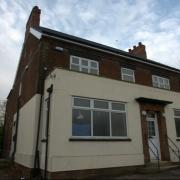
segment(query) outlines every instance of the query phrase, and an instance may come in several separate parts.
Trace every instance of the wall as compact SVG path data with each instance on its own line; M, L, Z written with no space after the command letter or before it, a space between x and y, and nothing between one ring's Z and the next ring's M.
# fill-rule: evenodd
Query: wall
M180 109L180 101L178 98L170 107L166 107L165 111L166 121L167 130L167 134L172 141L176 143L176 144L179 148L180 150L180 141L177 141L176 134L176 130L174 118L174 113L173 109ZM174 162L178 161L177 156L175 156L171 149L169 149L170 153L171 162L172 161L176 161ZM176 149L173 144L169 141L169 143L176 151ZM177 151L176 152L177 154Z
M37 127L39 111L39 107L40 95L36 94L20 109L19 119L19 123L17 139L17 148L15 156L15 162L24 166L31 168L33 167L33 163L34 157L35 148L37 132Z
M49 84L54 83L54 89L52 97L52 101L50 127L49 164L48 170L53 172L56 171L60 171L84 169L114 167L137 165L142 165L144 162L142 140L139 105L135 100L135 98L140 97L155 98L174 102L173 104L166 107L166 116L168 135L175 140L175 128L173 116L173 108L180 108L180 94L175 92L153 88L135 84L123 82L80 73L60 69L56 69L52 74L56 76L51 75L52 79L48 78L49 79L45 82ZM78 96L111 100L122 101L127 102L128 110L128 137L133 140L130 142L72 142L68 141L71 136L72 122L72 96Z
M11 145L11 141L13 122L13 116L17 111L17 99L19 95L19 92L20 82L22 86L22 91L20 101L20 107L24 107L22 106L27 103L37 92L39 72L38 73L39 67L39 56L40 45L38 39L33 36L30 33L28 37L24 43L20 57L19 64L18 66L16 75L12 89L9 94L7 98L6 110L5 119L5 127L4 125L5 130L3 149L3 153L5 157L9 156L10 149ZM28 68L25 67L28 65Z
M46 53L47 59L47 65L48 69L52 70L56 67L61 67L65 69L69 69L69 63L70 55L74 55L77 56L87 58L98 61L99 63L99 76L106 77L114 79L121 80L121 73L120 68L123 67L129 68L134 70L135 72L136 83L139 84L148 86L152 86L152 75L156 75L164 77L170 79L170 82L171 90L174 91L180 92L180 74L175 72L163 69L139 62L136 62L130 59L122 57L108 53L100 52L100 51L76 45L72 44L74 43L62 42L51 38L43 37L43 41L47 43L48 44L48 48ZM55 50L56 45L57 46L64 48L64 51L62 52ZM150 60L146 59L145 62L151 62ZM154 64L159 64L154 61L153 60ZM163 64L158 66L163 67Z

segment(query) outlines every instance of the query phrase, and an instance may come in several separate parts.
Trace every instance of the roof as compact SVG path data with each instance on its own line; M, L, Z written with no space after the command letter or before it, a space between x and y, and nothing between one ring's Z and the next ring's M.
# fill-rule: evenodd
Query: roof
M180 73L180 69L175 68L149 59L147 59L130 54L127 52L122 50L98 43L88 40L75 36L64 33L50 29L44 27L40 27L37 29L36 27L36 31L37 30L43 34L43 35L47 35L59 38L61 38L72 41L78 43L90 46L94 48L96 48L100 49L114 53L125 56L127 58L131 59L133 58L143 63L147 63L151 65L155 65L160 67L165 68L168 70L175 71L178 73Z

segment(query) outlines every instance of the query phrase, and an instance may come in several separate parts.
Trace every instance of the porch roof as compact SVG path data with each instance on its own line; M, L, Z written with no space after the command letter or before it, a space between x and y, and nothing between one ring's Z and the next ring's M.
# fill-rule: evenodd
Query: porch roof
M156 99L149 98L143 97L139 97L135 99L137 101L141 103L148 103L155 104L166 105L174 103L172 101L168 101Z

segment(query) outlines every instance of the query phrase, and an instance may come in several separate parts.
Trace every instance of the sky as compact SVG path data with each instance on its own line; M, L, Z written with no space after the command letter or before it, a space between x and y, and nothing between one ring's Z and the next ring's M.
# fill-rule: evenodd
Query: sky
M0 72L0 99L6 99L14 80L17 67L24 38L25 26L29 15L33 6L38 5L41 10L41 26L47 27L56 30L83 38L97 42L123 50L127 51L127 50L140 42L146 45L146 49L148 58L176 68L180 68L180 0L27 0L0 0Z

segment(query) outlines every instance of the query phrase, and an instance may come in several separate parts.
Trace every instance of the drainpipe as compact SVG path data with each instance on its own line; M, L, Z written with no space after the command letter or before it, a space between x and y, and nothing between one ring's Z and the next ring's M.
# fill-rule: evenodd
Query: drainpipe
M12 155L12 160L14 163L15 156L17 145L17 137L18 131L19 117L20 102L20 95L17 99L17 109L16 122L16 126L15 133L13 137L14 145L14 149Z
M46 137L45 144L46 142L45 155L45 164L44 175L44 179L46 180L47 178L47 174L48 158L48 152L49 136L49 126L50 110L50 104L51 106L50 101L51 103L50 99L51 101L51 95L53 91L53 86L51 83L51 85L47 90L48 94L47 105L47 111L46 126Z

